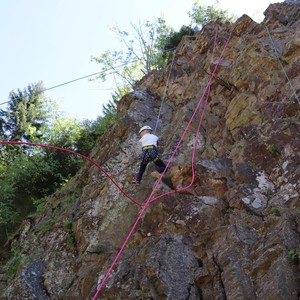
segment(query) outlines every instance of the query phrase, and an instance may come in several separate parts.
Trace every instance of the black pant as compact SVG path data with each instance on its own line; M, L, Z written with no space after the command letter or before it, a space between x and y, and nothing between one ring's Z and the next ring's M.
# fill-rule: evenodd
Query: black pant
M160 173L164 173L162 172L164 171L166 166L164 162L158 157L158 153L156 149L145 149L147 150L143 150L142 155L142 162L141 160L139 171L136 177L136 179L139 183L140 182L148 164L151 161L155 163L157 167L157 171Z

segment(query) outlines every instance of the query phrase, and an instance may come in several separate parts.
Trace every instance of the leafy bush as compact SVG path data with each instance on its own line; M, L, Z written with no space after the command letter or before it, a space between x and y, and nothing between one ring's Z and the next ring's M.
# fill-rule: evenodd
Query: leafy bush
M162 55L164 59L170 59L171 57L171 51L175 49L179 44L184 36L193 36L195 33L194 29L189 26L185 26L184 24L178 32L174 31L173 31L167 36L166 36L162 42L163 53Z
M114 124L120 117L116 110L114 106L111 106L111 108L106 110L105 116L99 116L94 122L86 121L82 124L83 128L80 137L77 142L78 152L84 155L88 155L94 146L98 137L104 134L106 130Z

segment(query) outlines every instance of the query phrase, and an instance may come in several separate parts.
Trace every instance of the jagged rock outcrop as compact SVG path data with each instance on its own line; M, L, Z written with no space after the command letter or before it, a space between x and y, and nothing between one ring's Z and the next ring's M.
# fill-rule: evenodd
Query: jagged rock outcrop
M168 195L150 204L100 294L101 299L296 299L300 296L300 197L299 193L300 171L300 9L299 2L271 4L265 12L265 19L260 25L244 14L235 24L209 24L193 37L185 37L178 47L158 125L158 134L161 138L160 153L165 162L170 157L200 98L221 52L222 46L232 30L231 39L212 82L207 108L200 132L195 159L195 184L186 191ZM19 275L7 281L2 299L91 299L142 208L129 200L94 166L88 163L69 184L50 198L44 212L27 220L18 236L20 256L27 258L19 268ZM149 175L154 166L150 166L140 187L130 185L138 166L138 128L145 124L155 126L170 66L164 70L151 72L138 83L135 90L123 98L118 108L123 117L101 137L91 157L107 171L130 196L142 204L146 201L156 182ZM191 160L194 139L200 112L193 121L172 162L168 172L176 189L189 185L192 175ZM40 271L32 277L38 287L34 294L30 280L33 268L37 263ZM216 26L218 30L216 53L211 64L211 54ZM160 184L155 196L169 191L167 186Z

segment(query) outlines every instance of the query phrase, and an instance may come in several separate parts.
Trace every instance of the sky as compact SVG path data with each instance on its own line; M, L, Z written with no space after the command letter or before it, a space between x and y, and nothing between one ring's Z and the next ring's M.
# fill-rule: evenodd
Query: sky
M1 42L0 53L0 103L8 101L10 91L19 89L23 90L29 85L42 81L45 88L50 88L100 71L100 65L91 61L91 57L98 57L107 50L116 51L122 49L122 45L116 38L109 28L117 25L127 31L131 30L131 23L148 20L153 22L159 17L163 17L168 25L179 31L181 26L190 24L188 13L192 8L195 0L100 0L0 0L0 38ZM111 83L99 81L91 81L86 78L46 91L45 96L54 100L59 104L60 109L66 117L75 118L79 120L94 120L102 114L102 106L111 99ZM238 16L246 14L258 22L262 21L264 17L263 13L271 3L283 1L253 0L249 1L219 0L220 8ZM213 5L217 1L199 0L200 5ZM4 103L0 108L5 109Z

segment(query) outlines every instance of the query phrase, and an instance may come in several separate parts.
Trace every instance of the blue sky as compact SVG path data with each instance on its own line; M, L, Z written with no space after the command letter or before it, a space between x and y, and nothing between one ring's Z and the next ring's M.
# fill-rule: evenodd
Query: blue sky
M183 25L189 25L188 13L196 0L116 0L112 1L100 0L0 0L0 37L1 41L0 56L0 103L7 101L10 91L19 89L23 90L27 85L43 81L45 89L99 71L99 65L91 61L91 56L98 56L107 50L120 50L121 44L108 28L116 25L125 30L130 30L130 22L135 23L146 20L153 21L162 15L169 25L177 30ZM93 82L84 79L46 92L45 95L55 100L66 116L81 120L86 119L93 120L102 113L102 107L110 98L109 83ZM235 4L235 0L219 0L220 7L238 15L245 13L257 20L263 20L263 12L271 3L283 1L254 0ZM212 5L216 1L199 1L199 5ZM4 109L3 104L0 108Z

